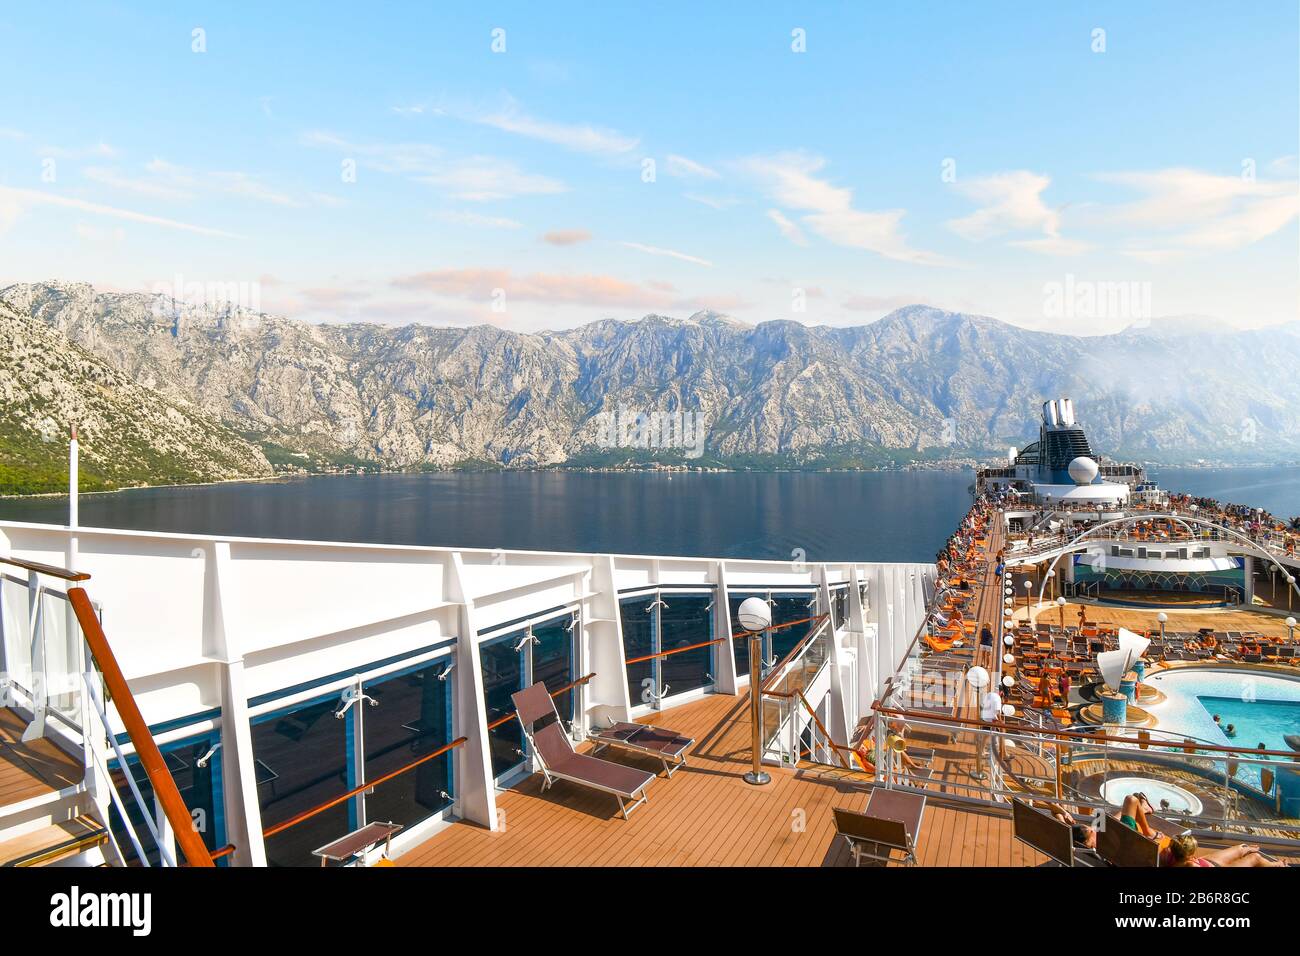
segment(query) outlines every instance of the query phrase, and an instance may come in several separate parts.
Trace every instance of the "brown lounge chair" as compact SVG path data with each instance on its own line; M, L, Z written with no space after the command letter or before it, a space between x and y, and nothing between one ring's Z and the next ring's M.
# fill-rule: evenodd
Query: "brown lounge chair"
M1013 835L1014 839L1043 854L1059 865L1067 867L1098 865L1096 854L1075 846L1073 839L1073 827L1061 821L1050 813L1035 807L1030 803L1018 798L1012 798Z
M625 820L632 809L647 802L646 787L657 778L655 774L574 751L571 742L563 730L552 700L543 682L539 682L511 696L519 721L537 759L545 779L543 790L549 789L557 778L612 794L617 798L621 813ZM534 725L548 717L554 718L539 729Z
M926 795L878 787L872 790L865 812L860 812L839 808L833 810L837 833L845 838L852 852L855 866L860 866L863 857L880 862L890 862L892 851L897 850L904 854L905 862L917 864L915 850L926 801Z
M693 738L688 738L669 730L648 725L615 721L611 726L593 730L589 734L589 738L596 745L591 753L595 754L609 747L619 748L658 759L662 762L667 776L671 777L674 770L686 764L685 752L696 742Z
M1160 842L1136 831L1113 816L1107 816L1102 827L1098 830L1096 848L1098 854L1108 863L1117 867L1155 867L1160 865ZM1164 820L1158 824L1151 814L1146 819L1159 833L1173 827Z

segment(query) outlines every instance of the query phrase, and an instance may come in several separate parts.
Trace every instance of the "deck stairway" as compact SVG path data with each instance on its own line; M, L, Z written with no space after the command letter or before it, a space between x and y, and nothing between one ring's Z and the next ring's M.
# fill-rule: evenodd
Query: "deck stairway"
M100 624L99 611L81 585L90 575L39 563L0 556L0 867L146 865L156 859L164 865L213 866L213 858L191 824L191 817L126 682ZM144 773L149 800L134 777Z

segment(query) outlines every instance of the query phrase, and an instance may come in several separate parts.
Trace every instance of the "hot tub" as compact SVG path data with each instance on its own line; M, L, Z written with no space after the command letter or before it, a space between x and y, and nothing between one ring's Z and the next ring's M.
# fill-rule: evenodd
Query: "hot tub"
M1197 796L1180 786L1151 778L1134 776L1110 778L1100 788L1104 799L1113 806L1120 807L1127 796L1136 792L1144 793L1158 814L1162 808L1162 801L1167 801L1169 811L1180 814L1199 815L1203 812L1203 804Z

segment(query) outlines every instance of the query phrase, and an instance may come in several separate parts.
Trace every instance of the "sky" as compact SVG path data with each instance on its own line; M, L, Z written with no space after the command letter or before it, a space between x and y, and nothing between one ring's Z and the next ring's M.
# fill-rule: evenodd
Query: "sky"
M0 283L64 280L189 299L217 299L313 321L497 325L523 331L711 309L750 323L784 318L811 324L861 325L911 302L992 316L1030 328L1095 335L1159 319L1246 329L1296 320L1300 294L1300 4L1266 0L1245 13L1234 3L633 4L81 3L0 7Z

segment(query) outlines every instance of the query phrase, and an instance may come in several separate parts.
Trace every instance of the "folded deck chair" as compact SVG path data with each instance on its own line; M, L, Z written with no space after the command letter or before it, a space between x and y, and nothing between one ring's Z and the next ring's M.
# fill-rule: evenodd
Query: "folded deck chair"
M912 864L917 862L915 850L926 801L926 795L877 787L872 792L864 813L837 807L833 811L837 833L845 838L853 855L855 866L860 866L863 857L885 863L890 861L892 851L899 850L904 854L905 861Z
M644 789L656 778L655 774L574 751L572 744L562 728L552 700L543 682L539 682L511 696L519 721L537 759L545 779L543 790L549 789L557 778L615 795L625 821L632 809L649 801ZM554 717L552 721L539 728L535 725L546 717Z
M696 741L669 730L649 725L614 721L610 726L591 730L588 738L594 742L593 754L612 746L659 759L663 764L666 775L670 777L675 769L686 765L686 751Z

